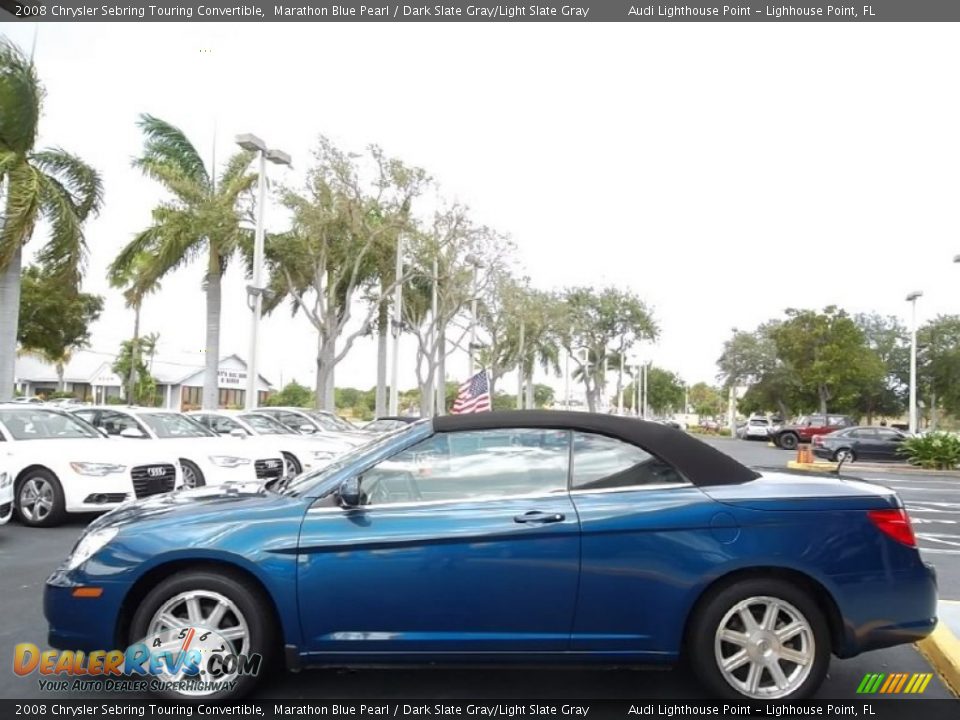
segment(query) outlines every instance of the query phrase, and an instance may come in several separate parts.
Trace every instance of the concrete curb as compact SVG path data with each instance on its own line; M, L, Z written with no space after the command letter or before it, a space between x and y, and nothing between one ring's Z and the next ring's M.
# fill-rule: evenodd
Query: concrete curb
M897 466L863 463L844 463L844 472L851 473L861 472L928 475L960 479L960 471L928 470L911 466ZM836 468L838 463L826 461L819 461L811 463L802 463L795 461L788 461L787 467L791 469L804 470L819 472L833 472Z
M960 641L953 634L944 622L939 622L931 635L915 644L918 650L936 671L946 686L956 695L960 696Z

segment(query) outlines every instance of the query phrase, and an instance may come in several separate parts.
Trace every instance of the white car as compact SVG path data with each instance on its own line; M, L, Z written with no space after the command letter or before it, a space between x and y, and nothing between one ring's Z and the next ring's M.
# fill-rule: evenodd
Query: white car
M242 438L267 436L279 446L290 469L294 475L324 467L337 456L351 449L353 445L347 441L326 435L300 435L268 415L256 412L218 410L198 410L186 414L219 435L228 435Z
M256 412L267 415L271 417L300 434L309 436L322 435L342 440L354 447L368 443L372 440L371 433L366 433L329 411L315 410L292 407L258 407Z
M0 462L0 525L7 523L12 516L13 510L13 475L12 471L8 470L6 463Z
M162 447L136 448L120 445L108 439L89 424L64 411L37 404L0 404L0 465L12 479L13 504L23 522L31 526L52 526L63 521L67 513L106 511L130 500L176 489L183 483L176 457Z
M743 438L748 440L753 439L767 439L770 429L770 422L765 418L750 418L744 428Z
M103 431L109 436L132 440L152 440L168 448L168 452L179 458L185 487L221 484L227 482L278 479L290 473L279 446L272 439L222 437L182 413L159 408L106 405L78 408L70 412Z

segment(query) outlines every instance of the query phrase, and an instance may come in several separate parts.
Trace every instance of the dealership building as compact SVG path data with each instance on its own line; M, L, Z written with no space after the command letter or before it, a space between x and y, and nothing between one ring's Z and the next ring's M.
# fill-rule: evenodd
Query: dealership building
M84 401L100 404L124 399L124 381L111 370L116 358L111 354L92 351L77 351L63 369L63 390ZM157 394L162 407L177 410L197 409L201 406L204 370L201 358L174 358L158 355L146 362L157 384ZM61 389L56 366L34 355L26 354L16 359L15 386L17 391L27 396L46 395ZM247 367L245 361L235 353L221 358L218 371L219 403L221 408L244 407L247 379ZM274 387L261 374L258 378L258 396L261 404Z

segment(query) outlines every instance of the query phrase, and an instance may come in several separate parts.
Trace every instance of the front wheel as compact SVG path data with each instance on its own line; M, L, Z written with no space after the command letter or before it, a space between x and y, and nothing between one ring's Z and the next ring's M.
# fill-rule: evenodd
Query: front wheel
M302 465L296 456L289 452L283 451L282 453L284 461L285 476L298 476L302 471Z
M20 479L15 495L15 506L22 522L26 525L34 527L48 527L61 524L66 517L66 504L62 487L57 477L50 471L43 468L32 469Z
M180 462L183 479L183 487L190 489L205 486L205 479L202 472L196 464L189 460L181 458Z
M195 651L192 671L177 665L157 678L167 684L160 694L173 699L233 700L249 693L276 660L271 640L278 635L262 591L251 583L230 573L199 570L188 570L171 576L160 582L141 602L132 620L129 640L131 645L142 642L150 649L179 651L184 645Z
M789 582L757 578L740 582L717 591L699 608L691 626L687 644L690 659L697 676L714 692L725 698L746 698L754 700L792 700L808 698L819 688L827 672L830 656L830 637L823 614L808 594Z

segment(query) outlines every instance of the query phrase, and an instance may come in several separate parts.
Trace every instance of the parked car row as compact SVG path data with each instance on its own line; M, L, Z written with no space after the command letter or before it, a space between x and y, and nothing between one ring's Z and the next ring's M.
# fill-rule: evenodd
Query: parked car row
M107 511L133 499L140 499L178 489L252 481L270 483L322 468L342 453L375 439L376 432L362 432L331 413L293 408L264 408L254 412L202 411L186 414L159 408L106 405L77 405L62 409L47 404L22 401L0 405L0 523L6 522L14 511L26 526L50 526L62 522L68 513Z

